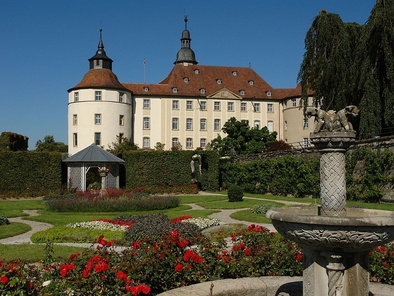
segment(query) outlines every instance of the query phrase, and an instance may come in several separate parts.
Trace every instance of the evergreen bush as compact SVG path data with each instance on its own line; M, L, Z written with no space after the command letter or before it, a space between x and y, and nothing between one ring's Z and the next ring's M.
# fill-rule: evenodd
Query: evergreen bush
M0 225L6 225L10 224L9 220L2 214L0 212Z
M228 196L229 202L239 202L243 200L243 188L238 185L234 184L233 184L229 187L228 192Z

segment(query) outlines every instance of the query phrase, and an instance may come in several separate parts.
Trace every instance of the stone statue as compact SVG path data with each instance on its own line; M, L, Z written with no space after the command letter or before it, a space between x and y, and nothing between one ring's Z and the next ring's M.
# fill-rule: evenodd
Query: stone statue
M350 105L336 112L333 110L325 111L319 108L312 107L308 107L304 113L304 115L308 117L315 116L315 127L314 132L327 131L333 132L338 131L354 131L353 127L351 123L348 119L348 117L353 116L357 116L359 112L358 107L354 105Z

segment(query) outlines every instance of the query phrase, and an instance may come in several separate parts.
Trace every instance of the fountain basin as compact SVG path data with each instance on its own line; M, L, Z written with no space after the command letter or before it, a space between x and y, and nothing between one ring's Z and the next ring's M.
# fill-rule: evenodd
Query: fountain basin
M389 211L375 210L356 208L346 208L344 213L339 216L325 216L319 215L319 208L315 207L290 207L284 208L272 209L267 212L266 216L272 220L273 225L280 234L304 247L327 252L343 252L348 253L367 252L378 246L388 243L394 239L394 213Z

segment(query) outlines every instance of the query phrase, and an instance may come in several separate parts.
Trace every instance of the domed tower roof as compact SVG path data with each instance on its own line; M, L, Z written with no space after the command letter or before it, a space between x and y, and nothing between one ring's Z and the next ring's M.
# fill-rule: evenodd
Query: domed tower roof
M178 51L176 60L174 64L184 63L184 62L192 64L199 64L196 60L194 51L191 48L191 42L190 33L188 29L187 28L187 24L188 20L186 15L184 19L185 24L185 28L182 33L181 44L181 49Z
M105 51L104 49L104 45L102 39L102 30L100 27L100 37L98 46L98 50L97 50L95 55L91 58L89 60L90 69L108 69L112 70L112 59L111 59L107 56Z

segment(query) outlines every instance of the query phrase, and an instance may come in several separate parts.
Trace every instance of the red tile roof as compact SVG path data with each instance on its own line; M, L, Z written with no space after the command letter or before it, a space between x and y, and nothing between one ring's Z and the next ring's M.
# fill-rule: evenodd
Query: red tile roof
M126 90L124 86L119 82L117 76L109 69L91 69L86 73L81 82L80 82L74 87L69 89L68 92L76 89L91 88L104 88L111 89Z
M247 67L212 66L196 65L190 65L186 66L177 63L167 77L158 84L128 83L122 83L125 87L137 95L180 96L208 96L221 90L226 89L245 99L283 99L289 97L299 97L301 94L301 88L299 84L296 88L280 89L274 89L252 69ZM205 94L201 94L201 89L205 89ZM242 90L246 93L243 95L239 92ZM267 96L267 92L271 92L271 96ZM176 94L173 90L173 87L177 89ZM218 79L222 81L218 85Z

